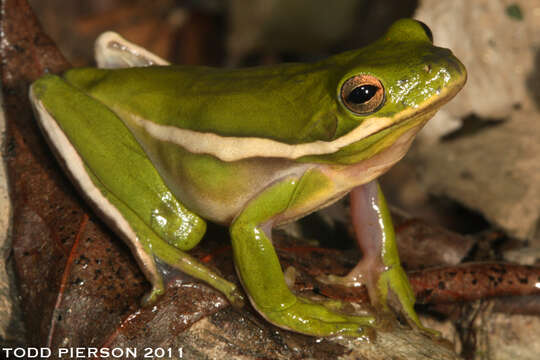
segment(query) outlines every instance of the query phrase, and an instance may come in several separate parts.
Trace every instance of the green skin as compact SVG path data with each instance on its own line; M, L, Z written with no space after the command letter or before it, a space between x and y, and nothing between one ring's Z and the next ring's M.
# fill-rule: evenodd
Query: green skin
M236 269L249 300L261 315L279 327L317 336L342 335L361 336L367 327L377 324L374 316L349 316L339 312L340 303L318 303L295 296L288 288L271 239L271 227L296 219L327 205L351 191L369 190L363 201L370 215L377 219L379 240L359 239L364 254L363 262L345 278L329 276L321 280L351 285L363 282L368 288L372 304L382 312L389 313L388 300L414 324L422 328L414 309L414 296L399 261L390 216L380 189L373 181L404 155L415 134L430 117L459 91L466 79L466 70L449 50L433 46L425 28L415 21L407 19L396 22L380 40L362 49L346 52L312 64L289 64L241 69L219 69L203 67L167 66L108 70L91 68L70 70L61 77L46 74L31 86L31 97L45 134L70 176L109 223L129 244L154 287L145 302L152 302L165 291L155 258L216 287L235 305L242 305L243 299L236 286L206 268L186 253L200 241L206 229L205 219L229 225ZM375 112L359 116L344 106L340 91L343 83L353 75L369 74L379 79L384 88L385 103ZM325 146L353 133L360 135L330 151ZM183 143L202 144L208 134L219 135L203 147ZM175 129L184 131L170 138L164 138ZM157 124L158 135L148 129Z

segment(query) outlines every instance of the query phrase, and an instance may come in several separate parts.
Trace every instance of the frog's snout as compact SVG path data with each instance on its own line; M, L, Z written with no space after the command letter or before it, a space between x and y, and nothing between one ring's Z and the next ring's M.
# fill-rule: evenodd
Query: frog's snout
M467 78L467 72L465 67L461 61L456 57L454 55L451 50L444 48L436 47L432 54L424 58L423 70L428 73L437 68L445 70L449 77L449 83L457 82L464 84Z
M448 67L450 72L453 76L452 82L455 82L457 87L462 88L467 80L467 71L463 63L459 59L452 55L451 57L448 58ZM447 50L451 53L451 51Z

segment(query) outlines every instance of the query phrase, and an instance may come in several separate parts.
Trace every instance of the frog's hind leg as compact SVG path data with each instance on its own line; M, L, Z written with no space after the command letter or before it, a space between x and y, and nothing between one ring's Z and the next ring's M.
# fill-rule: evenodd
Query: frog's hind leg
M164 288L161 274L156 263L156 258L170 266L194 278L204 281L224 294L231 303L236 306L243 306L243 299L236 286L223 278L202 264L195 258L173 246L156 235L155 231L146 224L128 207L105 189L101 187L100 192L110 201L116 203L112 209L118 208L120 219L116 216L115 224L111 225L124 237L128 237L127 242L145 274L152 285L152 289L143 300L143 304L151 304L164 292ZM93 179L94 183L99 184L99 180Z
M132 253L146 277L150 282L153 288L145 296L142 301L142 305L147 305L156 301L165 291L161 273L158 269L155 258L153 254L153 243L158 242L159 238L123 203L117 199L114 195L107 191L99 181L90 171L88 174L94 184L101 189L92 195L90 201L112 202L115 205L102 210L102 217L108 223L130 248Z
M200 241L206 229L206 222L185 208L169 190L135 138L120 119L107 107L57 76L50 75L42 78L32 85L30 95L41 127L60 162L81 191L92 203L104 218L129 245L154 288L146 300L153 300L164 291L162 279L156 265L155 257L171 266L207 283L221 291L234 303L242 302L235 285L216 274L179 249L190 249Z

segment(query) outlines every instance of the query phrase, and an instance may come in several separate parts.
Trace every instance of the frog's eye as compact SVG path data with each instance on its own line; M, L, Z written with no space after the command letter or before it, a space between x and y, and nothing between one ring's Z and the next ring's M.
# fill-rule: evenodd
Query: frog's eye
M364 115L372 113L379 109L384 102L384 89L382 84L376 77L369 75L357 75L346 80L341 89L341 99L343 103L349 110L358 115Z

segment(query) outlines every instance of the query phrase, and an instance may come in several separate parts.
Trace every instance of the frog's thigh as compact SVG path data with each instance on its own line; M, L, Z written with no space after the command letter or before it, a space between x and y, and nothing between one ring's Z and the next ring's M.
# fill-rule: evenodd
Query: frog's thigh
M50 76L37 83L38 101L36 106L41 118L41 125L64 163L66 168L82 191L101 212L109 223L128 243L153 287L150 301L163 292L163 284L154 260L154 256L166 263L192 276L208 283L224 293L233 303L240 304L242 300L234 285L220 277L188 255L168 244L181 248L189 248L194 246L204 234L205 222L200 218L186 209L177 201L164 184L157 172L129 131L117 117L108 108L74 88L56 76ZM154 221L160 215L164 221ZM175 231L181 227L183 232Z
M156 265L156 262L153 254L156 246L162 246L162 240L145 224L141 220L133 211L106 189L92 173L88 172L89 177L95 186L99 189L99 193L92 195L92 201L107 202L113 205L104 211L104 215L110 220L111 225L125 240L139 264L143 272L152 285L152 290L147 294L143 300L143 304L148 304L154 302L158 297L164 293L164 287L162 277Z
M118 116L101 103L56 76L47 76L34 83L32 90L39 100L37 107L41 119L40 123L50 141L64 161L68 170L79 185L85 169L73 169L70 165L74 157L82 160L85 166L111 194L120 200L161 238L180 249L187 250L195 246L201 239L206 229L206 224L200 217L186 209L169 190L147 155L129 130ZM58 144L58 139L67 136L66 144Z

